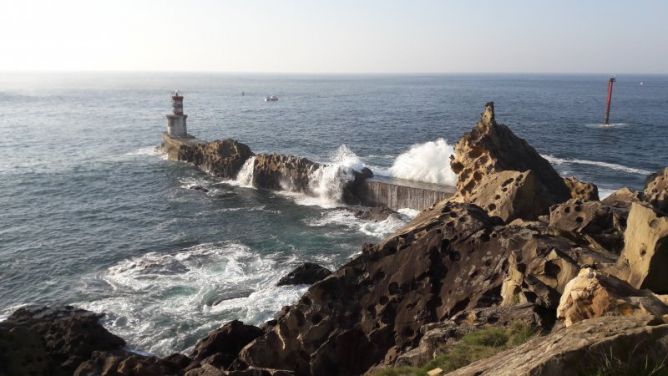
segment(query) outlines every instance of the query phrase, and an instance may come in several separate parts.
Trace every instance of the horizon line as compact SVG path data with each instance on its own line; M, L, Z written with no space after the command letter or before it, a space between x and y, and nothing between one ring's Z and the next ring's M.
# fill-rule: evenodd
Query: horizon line
M146 70L142 69L134 70L102 70L92 69L72 70L68 69L58 70L4 70L0 69L0 74L12 73L23 74L35 73L33 74L47 73L56 74L60 73L64 74L79 73L155 73L178 74L219 74L242 75L311 75L334 76L427 76L460 75L577 75L603 75L607 76L628 75L652 75L661 76L668 75L668 72L614 72L610 73L598 72L567 72L545 71L528 72L514 71L460 71L456 71L448 72L444 71L422 72L366 72L362 71L356 72L298 72L276 71L234 71L212 70Z

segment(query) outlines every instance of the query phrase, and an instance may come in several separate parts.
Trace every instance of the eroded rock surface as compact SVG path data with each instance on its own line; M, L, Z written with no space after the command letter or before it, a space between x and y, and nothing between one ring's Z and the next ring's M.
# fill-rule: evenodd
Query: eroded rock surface
M262 329L251 325L245 325L242 321L234 320L227 323L221 327L209 333L208 336L198 342L193 350L192 357L195 362L206 363L221 368L227 368L234 360L242 348L262 334Z
M650 175L647 179L644 190L644 196L645 200L659 210L668 213L668 167L655 173Z
M565 325L569 326L580 321L592 318L606 316L636 316L647 317L663 322L664 315L668 314L668 307L664 303L648 290L638 290L613 276L604 274L590 268L586 268L581 270L577 277L569 281L560 299L560 303L557 312L557 318L564 320Z
M565 177L564 182L570 191L571 198L584 200L587 201L599 201L598 187L594 184L581 181L575 177Z
M625 245L618 263L622 267L630 269L627 281L636 288L645 288L661 294L668 293L668 274L665 269L668 264L668 217L645 204L639 203L633 203L630 211L624 236Z
M457 191L452 200L476 204L507 221L517 218L534 219L547 212L549 206L565 201L571 197L571 191L564 181L552 167L548 161L543 158L524 140L518 137L506 126L495 122L494 103L486 104L480 120L471 131L463 136L455 146L455 153L451 161L451 169L458 174ZM505 175L503 177L493 176L500 173Z

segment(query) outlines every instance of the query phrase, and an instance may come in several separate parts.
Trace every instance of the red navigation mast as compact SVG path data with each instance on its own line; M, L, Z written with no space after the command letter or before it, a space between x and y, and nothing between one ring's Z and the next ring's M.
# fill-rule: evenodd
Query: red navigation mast
M611 107L611 103L612 95L613 85L616 80L615 77L611 77L608 82L608 88L607 101L605 114L604 123L605 125L609 125L609 116Z

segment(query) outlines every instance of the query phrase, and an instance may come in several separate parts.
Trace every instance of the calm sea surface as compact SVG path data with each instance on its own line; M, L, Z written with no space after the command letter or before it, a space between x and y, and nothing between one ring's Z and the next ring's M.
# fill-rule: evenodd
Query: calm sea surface
M604 193L623 186L640 189L647 174L668 165L668 76L619 76L615 88L610 127L601 127L607 83L607 76L468 75L438 76L283 76L261 75L105 73L31 74L0 73L0 317L25 303L67 303L106 313L105 326L127 339L133 348L159 354L184 350L210 330L235 317L257 325L300 296L306 287L274 287L275 281L301 261L311 260L335 269L358 251L364 242L375 242L402 224L401 220L372 223L355 219L349 210L322 206L298 196L239 187L212 179L182 163L170 162L154 151L170 110L170 90L179 89L184 93L190 133L204 139L235 137L257 152L272 151L302 155L322 162L332 160L344 144L363 161L379 173L387 173L398 156L414 148L411 170L448 168L432 142L443 137L446 150L476 122L485 102L495 100L498 121L506 124L548 158L561 173L595 182ZM187 189L194 184L208 187L208 193ZM279 102L264 103L265 95L278 95ZM418 144L432 145L432 149L413 146Z

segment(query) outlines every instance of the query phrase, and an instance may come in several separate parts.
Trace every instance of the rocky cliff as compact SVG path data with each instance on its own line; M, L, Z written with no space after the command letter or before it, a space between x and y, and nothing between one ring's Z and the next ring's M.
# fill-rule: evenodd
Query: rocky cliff
M412 222L378 244L365 244L362 253L331 274L324 273L297 302L258 329L239 322L229 322L198 343L190 357L177 354L161 359L124 352L121 340L101 329L90 313L59 315L18 312L0 327L1 354L16 354L0 363L0 373L13 374L25 369L26 359L42 359L51 371L33 374L63 374L74 369L77 375L353 375L382 373L393 368L394 375L415 374L423 366L436 376L452 370L454 375L540 375L599 374L612 364L619 369L640 370L644 367L665 368L665 354L668 349L668 300L662 294L668 291L668 281L661 271L668 257L668 226L665 215L666 169L649 177L643 193L624 189L599 202L595 185L561 177L535 150L504 125L496 123L493 104L488 103L476 126L459 141L450 163L459 175L456 193L419 214ZM319 168L311 161L283 156L257 155L254 178L273 188L288 183L301 188L309 186L304 172ZM246 149L230 144L211 149L201 145L187 146L196 150L216 150L231 166L220 174L231 173ZM509 340L517 325L531 329L522 341ZM67 338L84 338L82 347ZM85 318L85 325L78 325L77 314ZM30 350L40 355L29 358Z

